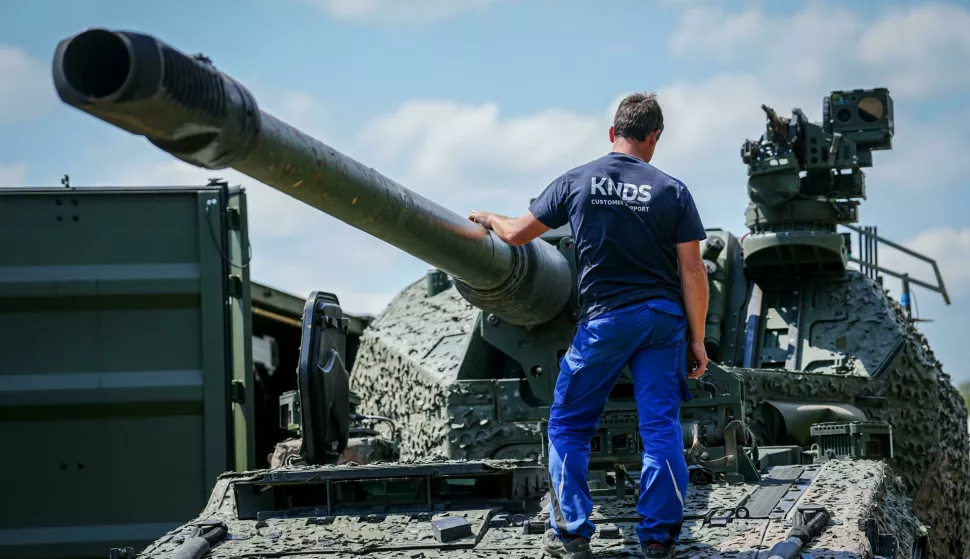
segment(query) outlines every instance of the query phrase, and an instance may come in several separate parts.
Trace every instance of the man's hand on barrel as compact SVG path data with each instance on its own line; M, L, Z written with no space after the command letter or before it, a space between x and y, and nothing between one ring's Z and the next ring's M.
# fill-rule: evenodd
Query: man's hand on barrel
M495 214L485 211L481 211L475 210L468 215L468 219L475 222L480 224L486 228L491 230L492 226L490 220L495 217Z
M474 210L468 215L468 219L477 223L494 232L500 239L513 246L518 246L528 243L550 229L540 222L529 212L517 218L511 218L485 211Z

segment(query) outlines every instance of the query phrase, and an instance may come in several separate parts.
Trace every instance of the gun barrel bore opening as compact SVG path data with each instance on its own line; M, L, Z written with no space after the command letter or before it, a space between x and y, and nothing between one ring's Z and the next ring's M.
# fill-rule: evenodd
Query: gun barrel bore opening
M102 99L117 93L124 86L130 75L132 61L127 43L117 34L106 30L89 30L78 35L66 46L63 59L63 75L70 86L77 93L90 99Z

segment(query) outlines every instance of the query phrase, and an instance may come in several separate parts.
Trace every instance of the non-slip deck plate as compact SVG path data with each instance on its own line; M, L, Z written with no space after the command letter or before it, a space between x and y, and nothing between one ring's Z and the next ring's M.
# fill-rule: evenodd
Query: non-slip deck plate
M818 473L820 466L816 465L793 465L791 466L780 466L772 468L767 475L762 478L761 485L753 494L745 505L751 519L782 518L790 511L794 504Z

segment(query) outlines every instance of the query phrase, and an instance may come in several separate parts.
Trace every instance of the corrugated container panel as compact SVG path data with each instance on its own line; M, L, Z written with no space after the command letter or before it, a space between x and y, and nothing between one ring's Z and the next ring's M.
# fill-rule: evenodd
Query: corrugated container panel
M239 321L239 306L248 315L248 299L230 300L226 244L239 248L223 227L222 208L241 195L217 188L182 189L64 189L0 190L0 450L0 478L6 482L0 497L0 557L47 558L106 557L109 547L133 546L138 549L199 513L218 474L234 468L233 455L246 449L234 449L229 394L236 351L247 348L247 326Z

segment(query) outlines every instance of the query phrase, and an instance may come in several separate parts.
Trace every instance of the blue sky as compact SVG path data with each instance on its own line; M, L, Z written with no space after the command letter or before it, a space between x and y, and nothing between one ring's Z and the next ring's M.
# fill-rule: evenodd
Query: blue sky
M706 224L744 234L745 169L739 158L740 144L763 131L762 102L787 115L795 105L818 120L823 96L835 89L889 86L896 104L896 136L893 151L875 153L875 167L867 171L869 197L860 210L862 224L878 226L881 234L938 258L954 303L949 308L932 292L916 291L921 314L936 321L920 325L954 378L970 380L970 346L961 339L970 304L970 159L965 155L970 147L970 7L964 2L718 2L699 0L407 0L266 0L133 2L21 1L7 0L0 9L0 185L56 185L66 172L76 185L197 184L214 175L246 186L251 200L254 278L301 295L314 288L336 291L349 311L377 313L395 292L427 270L425 264L233 171L202 171L174 161L146 143L58 103L50 83L50 61L57 41L86 27L102 26L149 32L188 53L201 52L254 91L262 107L408 186L462 213L478 208L516 214L558 173L609 150L606 133L618 98L634 90L658 91L668 126L654 162L690 186ZM926 278L927 269L886 249L880 261ZM891 292L898 295L898 283L886 280Z

